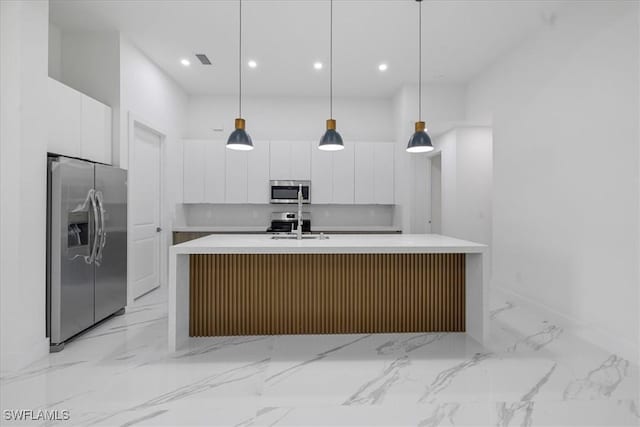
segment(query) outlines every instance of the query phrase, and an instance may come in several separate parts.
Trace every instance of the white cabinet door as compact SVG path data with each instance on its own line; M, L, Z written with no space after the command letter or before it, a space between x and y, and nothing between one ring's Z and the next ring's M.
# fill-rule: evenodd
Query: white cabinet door
M205 160L207 148L206 141L190 140L185 140L183 143L183 203L201 203L205 201L205 194L204 187L205 181L204 177L205 173Z
M205 151L203 171L204 193L204 202L211 203L225 203L226 174L226 151L231 151L226 149L226 143L223 141L216 141L209 140L201 142L205 145Z
M311 204L330 204L333 200L333 153L320 150L313 150L311 154L312 165L311 166Z
M311 179L311 143L306 141L272 141L270 144L270 179L275 180L307 180Z
M332 199L335 204L354 204L354 148L353 144L346 144L344 149L339 151L333 152L333 171L332 175L333 187L333 195Z
M226 173L225 178L226 180L225 203L247 203L247 175L248 153L244 151L241 151L226 149Z
M289 179L298 180L307 180L311 179L311 142L301 141L303 142L291 142L290 156L291 174Z
M291 175L291 143L283 141L272 141L270 144L270 180L289 180L294 178Z
M81 133L82 100L83 94L74 90L53 79L49 78L48 83L47 106L48 104L48 135L47 150L52 153L77 157L82 157Z
M354 175L354 200L356 204L375 204L374 185L374 147L374 143L359 142L355 144Z
M374 155L373 159L374 167L374 195L376 204L394 204L394 159L395 143L376 143L374 146Z
M263 204L268 204L270 200L269 193L270 165L270 144L266 141L254 141L254 149L248 152L248 184L247 195L248 203Z
M82 95L81 134L81 157L90 160L110 164L111 162L111 108L87 96Z

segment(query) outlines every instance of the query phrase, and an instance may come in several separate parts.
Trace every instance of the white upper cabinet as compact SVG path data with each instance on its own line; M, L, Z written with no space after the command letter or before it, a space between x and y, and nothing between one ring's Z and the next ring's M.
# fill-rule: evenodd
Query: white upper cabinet
M354 204L354 145L353 144L345 144L345 148L339 151L333 152L333 172L332 176L333 182L333 203L338 204Z
M317 149L312 150L311 183L311 204L329 204L333 202L333 153L328 151L324 151Z
M354 150L353 145L346 145L344 149L340 151L333 152L316 149L312 150L312 157L311 200L312 204L354 204Z
M184 203L240 203L269 204L269 180L311 180L311 204L394 204L394 143L354 143L345 145L345 150L329 152L316 149L310 142L254 141L254 150L248 151L228 150L224 141L204 140L183 140L183 199Z
M111 108L87 96L82 96L82 103L81 128L81 136L82 158L109 164L111 163L111 136L112 132L111 123Z
M216 140L188 140L183 140L183 203L239 204L248 203L269 203L269 143L264 141L254 141L254 151L238 151L226 149L226 141Z
M270 144L270 180L307 180L311 179L311 143L306 141L272 141Z
M52 153L76 157L108 164L111 164L112 136L112 109L108 106L101 103L49 77L47 98L48 110L48 139L47 150Z
M375 202L374 187L374 143L359 142L355 144L354 180L355 184L354 195L354 200L356 204L371 204Z
M374 148L373 168L374 170L374 203L387 205L394 204L394 161L395 143L375 143Z
M304 141L302 142L291 142L291 179L298 180L311 180L311 149L312 143Z
M360 142L355 145L354 173L355 175L354 180L355 184L354 199L356 204L394 204L394 143L372 143Z
M55 80L50 78L48 82L48 97L47 101L48 109L48 139L47 150L52 153L77 157L82 157L81 127L80 120L82 113L82 94L70 88Z
M291 160L291 146L289 142L270 142L270 180L285 180L292 179L291 174L291 168L290 164Z
M248 153L245 151L241 151L226 149L226 173L225 178L226 180L225 203L247 203L248 169Z
M183 145L183 203L201 203L205 202L205 168L207 149L207 141L191 140L184 140ZM223 176L224 178L224 164L222 165Z
M226 152L231 150L226 150L226 142L220 141L204 140L205 147L204 164L204 201L207 203L225 203L226 178Z
M248 179L247 198L248 203L261 204L269 203L270 199L269 194L270 166L270 145L268 141L254 141L254 149L248 152Z

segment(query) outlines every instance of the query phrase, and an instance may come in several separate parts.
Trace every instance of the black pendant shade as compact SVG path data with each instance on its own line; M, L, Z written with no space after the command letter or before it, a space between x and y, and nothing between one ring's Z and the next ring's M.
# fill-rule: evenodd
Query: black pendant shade
M336 151L344 149L343 141L341 135L335 130L336 126L336 121L330 118L327 122L327 130L323 135L319 143L319 149L326 151Z
M415 125L415 132L410 138L406 150L407 152L416 153L428 152L433 150L434 148L432 145L431 139L425 130L425 123L421 121L417 121Z
M236 125L236 129L231 133L226 144L227 148L237 150L245 151L252 150L253 146L251 138L244 128L245 126L245 120L241 118L237 118L235 121Z

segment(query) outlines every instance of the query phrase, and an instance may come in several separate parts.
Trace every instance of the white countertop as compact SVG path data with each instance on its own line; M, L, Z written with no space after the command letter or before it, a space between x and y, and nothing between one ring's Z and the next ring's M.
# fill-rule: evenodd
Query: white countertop
M211 235L172 246L171 254L224 254L243 253L247 254L274 253L482 253L487 249L486 245L434 234L391 234L369 235L355 234L329 235L329 239L324 240L316 239L306 239L302 240L290 239L277 240L266 234L256 235Z
M196 226L191 225L187 226L173 226L173 232L202 232L225 233L259 233L266 232L267 226ZM393 226L312 226L312 232L352 232L356 233L361 232L399 232L400 228Z

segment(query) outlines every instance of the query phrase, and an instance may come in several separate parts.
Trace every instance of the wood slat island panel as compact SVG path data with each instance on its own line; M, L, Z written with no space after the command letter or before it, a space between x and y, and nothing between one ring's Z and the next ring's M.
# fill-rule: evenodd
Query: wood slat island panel
M361 254L190 254L189 259L189 336L347 333L465 331L465 253L405 253L381 254L365 253Z

